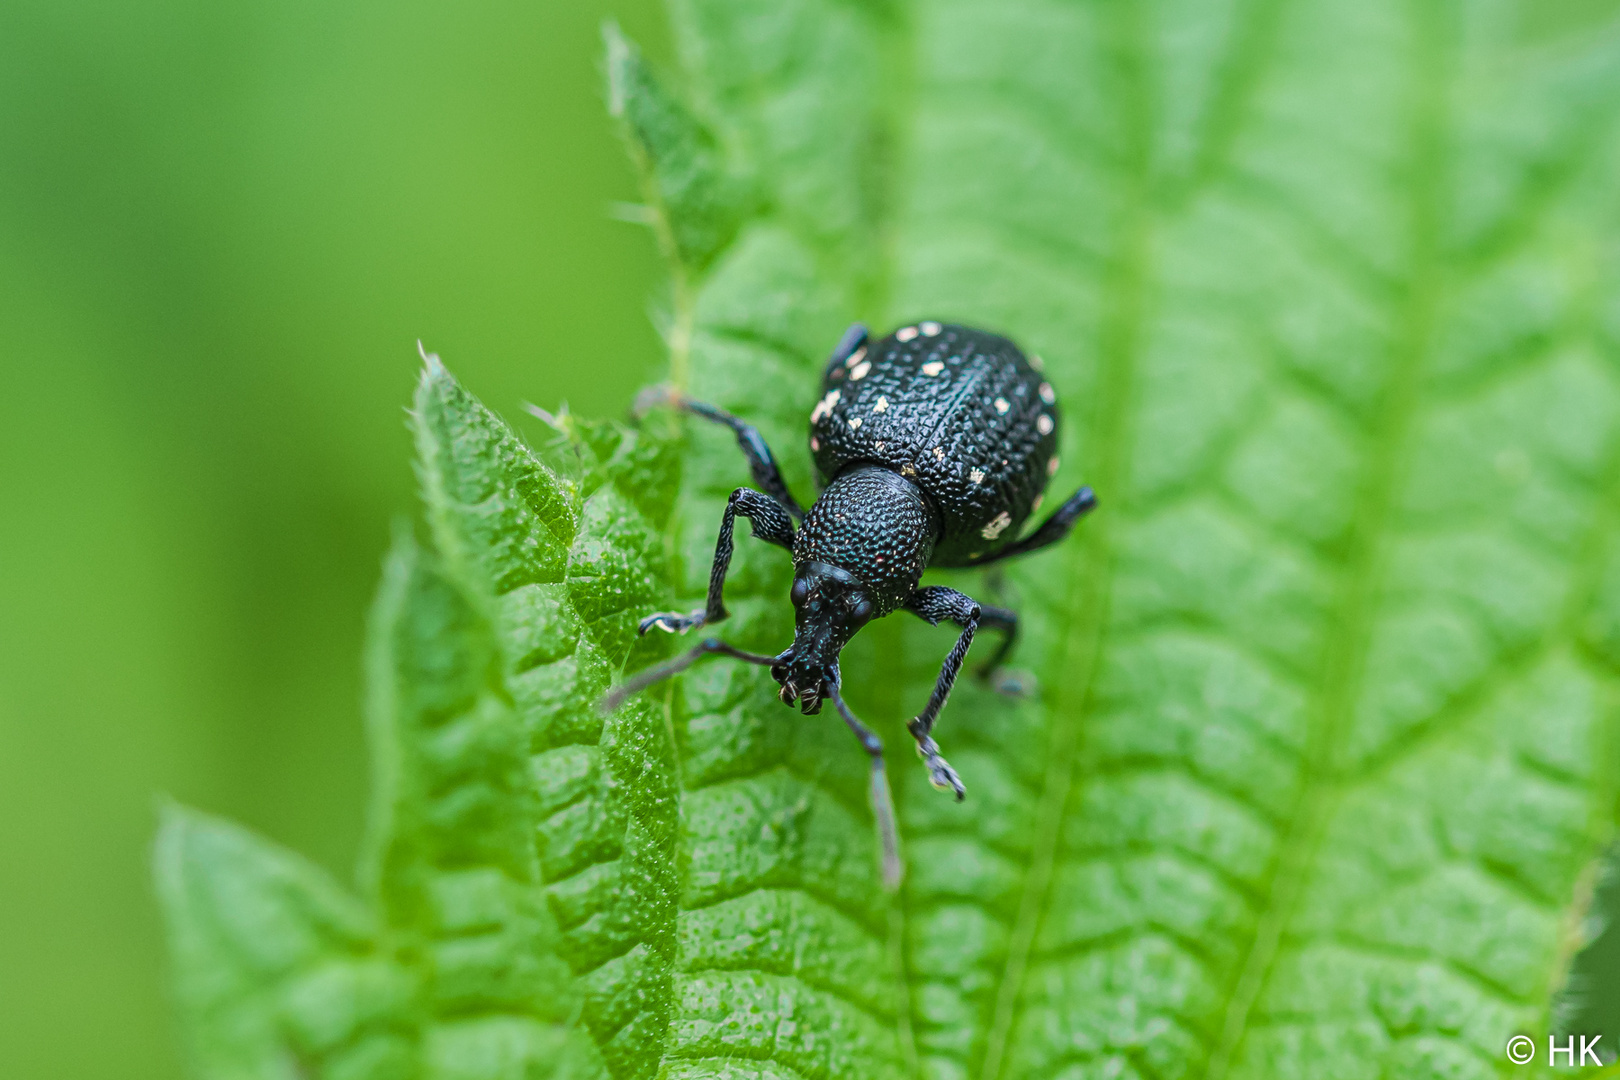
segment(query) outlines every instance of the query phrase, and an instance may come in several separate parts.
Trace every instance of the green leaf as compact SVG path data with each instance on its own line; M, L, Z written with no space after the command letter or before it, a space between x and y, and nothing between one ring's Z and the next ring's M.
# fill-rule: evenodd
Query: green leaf
M1500 3L1134 4L678 0L681 91L666 90L628 43L609 32L611 100L640 163L673 272L672 378L761 425L801 497L812 491L802 441L824 354L854 317L883 328L930 315L1000 328L1039 354L1067 412L1054 497L1091 482L1103 505L1071 540L992 579L961 573L944 580L1024 614L1018 661L1037 677L1039 699L1016 703L964 681L937 733L970 788L965 805L939 796L903 748L952 635L899 617L874 624L845 653L848 698L887 740L909 874L897 896L881 891L862 755L838 722L783 711L764 670L711 661L601 717L601 692L670 645L635 635L639 615L701 597L725 497L748 477L729 432L656 413L636 426L558 418L556 444L536 454L429 358L414 409L428 542L396 545L373 618L369 670L375 806L358 899L265 842L186 810L166 814L157 866L187 1029L202 1076L804 1080L1497 1075L1511 1033L1545 1036L1585 909L1593 861L1614 833L1620 679L1620 262L1611 179L1620 163L1620 26L1606 4L1556 17ZM775 651L792 637L788 554L741 536L727 586L728 641Z
M1600 1056L1612 1065L1620 1055L1610 1034L1620 1029L1620 871L1616 861L1620 853L1612 846L1595 865L1590 880L1582 883L1592 897L1581 921L1581 949L1572 960L1568 977L1554 1001L1552 1026L1562 1045L1572 1033L1587 1039L1598 1034Z
M1040 676L1040 706L1015 707L968 686L954 696L938 736L971 787L967 804L952 806L892 755L911 876L883 923L848 902L838 852L870 852L857 805L857 755L823 725L780 714L758 672L688 675L677 715L690 834L686 924L706 927L680 958L692 986L730 985L729 1015L744 1017L755 974L736 974L727 939L804 935L769 889L903 959L893 992L778 967L780 1021L802 1022L808 999L856 1005L894 1035L853 1073L878 1076L897 1058L930 1077L1481 1075L1499 1072L1511 1032L1544 1032L1573 931L1575 880L1613 830L1620 567L1620 306L1612 177L1620 159L1620 29L1609 4L1562 24L1508 3L877 3L675 1L685 83L760 186L762 204L708 270L678 268L693 285L671 341L690 341L691 392L755 420L794 467L823 357L845 322L951 318L1005 330L1041 356L1068 412L1057 496L1091 481L1104 506L1071 542L1010 571L1004 594L1027 620L1019 657ZM941 630L878 625L843 664L857 708L897 746L948 644ZM708 827L807 783L802 803L850 810L844 844L818 833L814 858L743 854ZM689 596L699 595L722 497L747 477L723 433L696 429L681 527ZM739 617L727 635L766 648L786 641L785 558L742 540L727 597ZM718 1046L688 1033L714 1015L708 990L683 996L669 1052L690 1075L725 1075ZM822 1068L762 1034L735 1045L807 1076ZM952 583L990 597L998 586L963 574Z
M278 1080L316 1073L328 1076L406 1076L416 1057L415 1004L419 991L414 972L398 963L383 944L381 930L371 912L341 890L317 868L235 826L192 811L166 808L154 860L158 891L170 924L177 997L188 1026L193 1059L202 1075Z
M642 164L650 199L662 225L667 252L678 266L701 270L734 236L739 223L752 207L749 180L735 173L718 141L681 100L665 92L633 45L610 22L604 29L611 114L623 120L630 152Z
M652 604L676 473L670 440L607 425L580 425L571 451L579 475L571 482L546 466L430 359L415 403L419 464L433 549L401 538L387 566L371 624L369 717L375 768L371 833L360 871L367 903L350 897L315 869L236 828L184 811L170 812L160 833L156 871L175 950L177 983L199 1073L206 1076L557 1080L651 1075L669 1019L675 928L673 761L667 725L660 711L638 702L604 723L594 703L629 652L637 614Z
M524 894L542 905L562 930L556 948L574 979L582 1021L614 1077L648 1077L656 1067L672 1006L671 970L675 948L676 838L675 761L663 711L638 700L603 722L595 703L631 649L639 616L656 605L663 562L660 528L668 519L676 479L673 443L650 427L634 432L611 424L574 425L572 453L580 458L581 477L573 484L561 479L435 364L430 365L417 399L418 445L429 517L442 548L458 550L492 583L490 607L500 637L502 674L514 707L533 798L534 856L543 888Z

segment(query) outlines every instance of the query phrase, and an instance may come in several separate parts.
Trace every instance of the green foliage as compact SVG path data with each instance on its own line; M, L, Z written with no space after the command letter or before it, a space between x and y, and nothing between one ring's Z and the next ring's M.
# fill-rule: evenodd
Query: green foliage
M591 704L619 670L653 657L633 636L638 613L701 594L723 498L747 476L724 431L570 423L548 466L430 362L417 401L418 445L431 544L395 553L373 621L375 818L363 904L239 831L176 811L160 840L159 877L174 928L180 993L204 1075L695 1078L1484 1076L1501 1073L1509 1034L1541 1031L1578 931L1577 880L1613 831L1620 671L1620 296L1611 177L1620 162L1620 30L1595 6L1578 26L1534 20L1503 4L935 4L676 2L687 99L661 89L631 48L610 35L610 74L676 267L675 370L698 395L757 420L807 494L802 433L824 351L854 316L885 326L930 314L1007 329L1040 355L1067 411L1058 494L1091 481L1104 505L1076 539L992 581L959 575L962 588L1019 607L1040 700L1019 705L967 684L951 700L939 737L970 786L962 806L933 793L907 753L890 753L909 872L901 894L881 900L860 755L836 722L784 712L762 670L711 662L601 720ZM843 662L851 699L897 749L945 650L948 632L889 619L861 635ZM791 634L785 553L742 540L728 586L729 640L779 649Z
M653 77L639 51L611 23L604 29L610 113L623 121L629 149L647 181L650 196L665 210L666 241L674 266L700 271L731 241L741 220L751 209L748 180L731 174L716 138L679 99L667 93Z
M347 897L311 867L227 825L182 810L169 813L159 843L158 880L173 929L180 996L202 1074L211 1076L464 1077L633 1075L656 1055L669 1019L675 928L673 755L663 713L638 701L604 723L594 703L630 650L637 614L654 602L674 475L674 445L648 430L582 425L570 447L579 475L570 482L549 469L430 358L416 401L415 426L431 547L399 539L372 616L370 731L375 764L372 828L361 875L368 904Z

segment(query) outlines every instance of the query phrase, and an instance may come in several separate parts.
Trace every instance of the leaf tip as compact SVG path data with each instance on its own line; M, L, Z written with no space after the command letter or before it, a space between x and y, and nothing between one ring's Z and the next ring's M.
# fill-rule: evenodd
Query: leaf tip
M153 836L151 853L153 874L160 892L169 880L184 840L184 835L191 822L192 812L166 793L159 793L154 798L154 807L157 818L157 826Z
M154 836L154 846L159 852L182 843L190 832L207 821L207 815L182 803L167 793L159 793L154 796L153 804L157 819L157 824Z
M239 826L182 803L167 795L159 795L156 800L158 822L151 847L151 873L160 906L171 923L171 931L196 903L192 892L196 875L220 845L238 841L242 832Z
M610 117L619 118L624 117L630 63L634 61L635 49L622 32L616 20L610 18L603 21L601 31L605 49L608 87L608 106Z
M419 355L424 363L424 378L433 378L446 375L447 371L437 353L431 353L426 350L422 340L418 339L417 343Z

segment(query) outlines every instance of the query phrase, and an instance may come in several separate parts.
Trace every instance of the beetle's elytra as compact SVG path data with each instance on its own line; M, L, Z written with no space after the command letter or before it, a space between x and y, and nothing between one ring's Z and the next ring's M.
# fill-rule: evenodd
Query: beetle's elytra
M1059 416L1054 391L1017 347L1004 338L964 327L924 321L869 346L859 346L840 362L830 363L824 377L823 397L811 414L811 447L819 479L825 487L854 462L868 463L895 472L920 491L938 518L929 566L976 566L1015 542L1021 526L1038 506L1049 478L1056 470Z
M840 650L866 622L903 608L933 624L947 619L962 628L925 707L908 725L935 785L965 796L960 778L940 754L931 732L979 626L1003 631L1002 645L981 672L988 673L1009 653L1017 633L1017 616L942 586L918 586L926 567L985 566L1057 543L1096 502L1090 487L1082 487L1028 536L1018 539L1022 525L1039 507L1049 479L1056 471L1060 415L1052 387L1012 341L984 331L930 320L903 327L875 342L861 323L850 327L831 354L819 400L809 417L810 445L822 490L807 515L789 492L766 443L751 424L719 409L660 388L642 399L637 409L663 402L732 428L760 489L737 488L724 510L705 607L689 614L660 612L643 619L639 628L681 632L724 620L723 586L733 547L733 525L738 514L750 519L754 536L792 551L796 571L791 596L796 612L795 641L776 657L747 653L711 637L683 656L640 673L610 692L603 705L610 710L631 693L683 669L704 655L721 654L770 667L784 702L815 714L829 697L872 758L875 806L883 830L886 874L892 883L898 873L894 827L882 789L882 742L852 714L840 695Z

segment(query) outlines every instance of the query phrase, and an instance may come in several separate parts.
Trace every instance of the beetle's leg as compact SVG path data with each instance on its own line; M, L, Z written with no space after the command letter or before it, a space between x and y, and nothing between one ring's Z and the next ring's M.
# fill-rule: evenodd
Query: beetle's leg
M842 698L836 681L826 683L828 693L846 724L856 736L871 759L870 794L875 820L881 838L883 875L884 884L891 892L899 887L902 869L899 856L896 819L883 761L883 743L874 732L855 717Z
M598 702L598 712L605 716L613 712L629 697L651 685L677 674L709 655L723 655L761 666L771 666L779 662L780 658L740 650L716 638L707 638L689 651L661 664L645 669L609 690Z
M983 613L980 605L971 598L953 589L940 586L930 586L916 590L905 604L906 608L932 625L944 620L955 622L963 628L958 640L944 660L932 694L923 711L908 724L908 730L916 740L919 754L923 757L935 787L953 790L959 802L965 797L965 790L957 773L939 754L939 748L931 736L931 730L952 689Z
M804 513L787 487L770 449L757 428L738 417L717 407L687 397L667 386L658 386L643 392L638 398L633 411L637 416L658 404L667 404L692 414L729 427L734 432L738 444L749 464L753 480L796 521L802 521Z
M729 616L723 604L723 586L733 551L733 528L736 516L741 515L749 519L755 537L791 550L795 539L794 525L785 508L768 496L748 488L737 488L730 497L723 516L711 572L705 608L684 615L676 612L659 612L644 618L639 624L638 633L643 634L655 626L667 631L683 633L695 627L716 623Z
M985 589L990 596L998 601L1004 599L1008 596L1008 583L1004 567L996 566L989 569L984 577Z
M828 375L841 364L845 364L856 351L866 345L869 339L868 329L863 323L855 322L844 333L835 347L830 357L825 371Z
M1002 664L1015 646L1019 629L1019 619L1016 613L1008 609L984 604L979 604L978 629L1002 631L1002 640L994 655L977 669L976 674L981 678L985 677Z
M978 628L982 630L1000 630L1003 636L999 646L990 659L976 668L975 675L1000 695L1017 699L1034 699L1037 695L1037 685L1033 672L1005 667L1005 662L1016 645L1019 631L1019 616L1011 610L981 603Z
M1030 535L974 565L983 566L1026 554L1061 541L1071 530L1080 517L1096 507L1097 500L1090 486L1083 486Z

